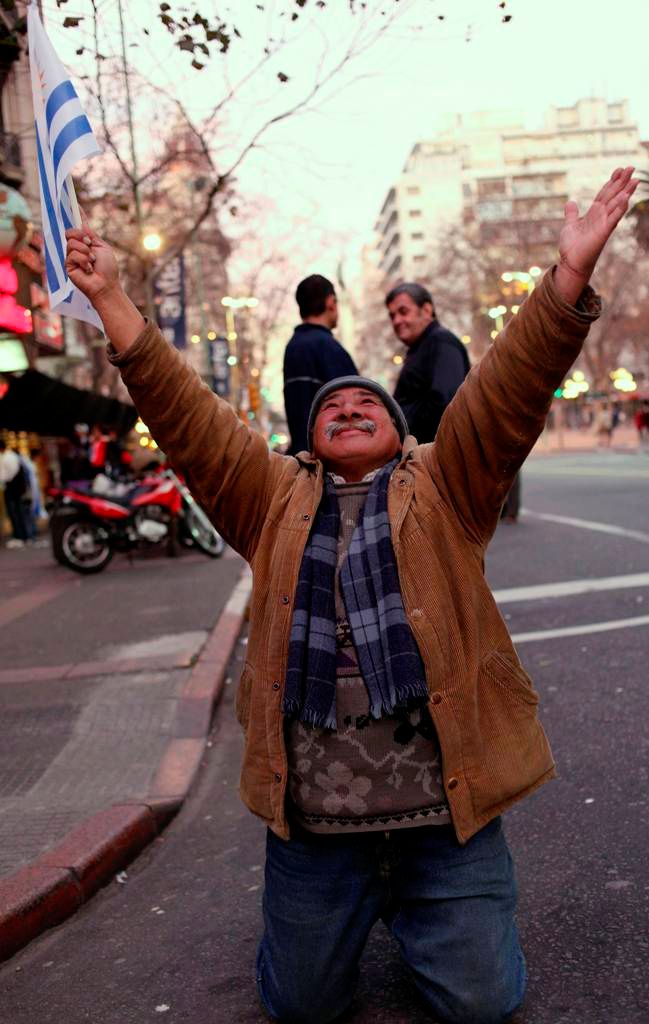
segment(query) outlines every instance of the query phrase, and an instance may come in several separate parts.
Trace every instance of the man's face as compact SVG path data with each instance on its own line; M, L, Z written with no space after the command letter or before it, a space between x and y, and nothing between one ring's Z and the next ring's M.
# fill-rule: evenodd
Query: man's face
M349 387L332 393L324 400L316 416L313 434L313 453L324 463L327 470L338 473L350 482L360 480L369 472L386 464L400 449L400 438L396 427L382 401L371 391L363 388Z
M420 308L408 293L400 293L388 306L388 312L395 334L400 341L408 346L416 342L423 332L433 319L434 313L432 303L426 302Z

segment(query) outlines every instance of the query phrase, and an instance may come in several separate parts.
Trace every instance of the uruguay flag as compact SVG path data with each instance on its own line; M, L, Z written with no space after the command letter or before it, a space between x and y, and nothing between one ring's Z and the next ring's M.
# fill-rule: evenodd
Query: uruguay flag
M100 318L85 296L72 284L64 269L66 245L65 229L80 225L74 211L78 210L70 172L80 160L97 154L101 151L69 76L50 43L39 17L36 2L28 5L28 29L30 65L35 121L46 277L51 309L55 312L88 322L103 331Z

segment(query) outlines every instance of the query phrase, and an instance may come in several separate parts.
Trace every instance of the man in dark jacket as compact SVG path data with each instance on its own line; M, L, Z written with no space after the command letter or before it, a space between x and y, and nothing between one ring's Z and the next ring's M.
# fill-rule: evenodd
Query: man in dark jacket
M284 396L286 415L291 441L288 453L294 455L307 448L307 424L313 398L321 386L331 380L341 376L357 375L355 364L345 349L331 334L338 321L337 299L333 284L323 276L314 274L301 281L296 290L296 297L302 321L296 328L285 350L283 371L284 375Z
M442 415L470 368L465 346L454 334L442 326L436 318L432 296L428 290L416 283L401 283L391 290L385 300L395 334L408 349L394 395L405 414L410 431L421 444L433 441Z

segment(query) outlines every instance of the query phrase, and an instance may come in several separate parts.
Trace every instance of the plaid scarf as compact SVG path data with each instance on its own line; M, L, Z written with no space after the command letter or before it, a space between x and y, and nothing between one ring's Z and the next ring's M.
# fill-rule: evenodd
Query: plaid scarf
M368 692L371 715L376 718L427 699L428 694L423 663L404 611L396 562L391 540L387 503L388 486L392 471L399 462L395 459L380 470L374 478L340 573L340 585L362 677ZM340 516L335 484L327 478L324 492L301 563L291 629L283 710L286 715L316 727L336 730L336 653L335 577L337 561Z

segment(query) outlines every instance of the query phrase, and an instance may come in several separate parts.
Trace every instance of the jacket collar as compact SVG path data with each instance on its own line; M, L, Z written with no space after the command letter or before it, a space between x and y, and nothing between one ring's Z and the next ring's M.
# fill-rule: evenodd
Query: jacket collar
M439 325L437 318L434 318L424 329L420 335L411 345L407 347L407 351L406 355L416 351L419 348L423 341L430 337L432 337Z
M329 335L333 336L332 330L324 325L307 322L302 322L294 327L294 333L305 333L311 331L325 332Z

